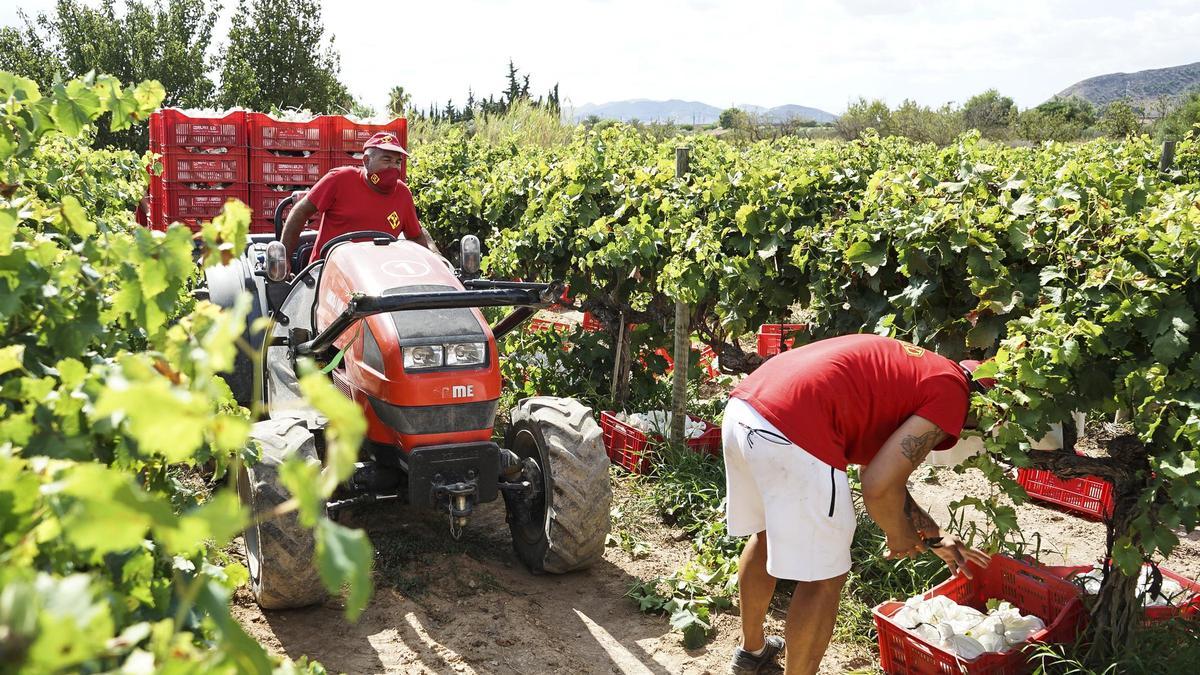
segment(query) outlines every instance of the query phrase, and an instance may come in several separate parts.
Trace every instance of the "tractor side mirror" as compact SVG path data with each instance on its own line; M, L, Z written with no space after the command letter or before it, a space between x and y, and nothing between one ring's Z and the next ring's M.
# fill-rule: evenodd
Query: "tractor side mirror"
M471 277L475 277L479 275L481 267L481 246L479 238L474 235L466 235L462 237L460 244L460 260L462 270L465 276Z
M286 279L288 272L288 266L286 250L283 244L279 241L273 241L267 244L266 253L266 274L269 279L274 282L280 282Z

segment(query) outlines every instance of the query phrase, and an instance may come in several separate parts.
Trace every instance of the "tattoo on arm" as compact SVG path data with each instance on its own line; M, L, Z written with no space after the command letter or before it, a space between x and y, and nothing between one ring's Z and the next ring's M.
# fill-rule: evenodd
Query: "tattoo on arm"
M904 513L918 532L922 533L931 530L936 531L940 528L937 523L923 511L919 505L915 502L910 493L906 493L904 508Z
M944 433L939 429L934 429L926 433L916 436L907 436L901 441L902 453L911 463L914 468L920 465Z

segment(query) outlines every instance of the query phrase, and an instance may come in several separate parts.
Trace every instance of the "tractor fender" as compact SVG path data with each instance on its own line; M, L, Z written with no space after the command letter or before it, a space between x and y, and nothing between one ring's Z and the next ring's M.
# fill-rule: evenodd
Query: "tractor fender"
M260 350L263 340L263 334L250 331L255 322L264 315L265 299L264 285L260 277L255 277L248 257L244 256L232 261L228 264L208 267L204 272L209 301L223 308L232 308L242 293L249 293L251 298L250 306L242 336L246 343L256 353ZM253 407L255 371L254 362L250 355L239 349L235 358L233 371L223 375L238 404L249 408ZM253 253L252 247L247 256Z

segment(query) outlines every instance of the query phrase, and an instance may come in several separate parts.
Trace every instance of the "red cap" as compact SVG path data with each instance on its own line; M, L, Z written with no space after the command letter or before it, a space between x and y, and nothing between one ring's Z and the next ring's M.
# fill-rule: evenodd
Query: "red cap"
M379 132L374 135L364 143L363 149L376 148L387 151L397 152L407 156L409 153L399 144L399 140L396 135L390 132Z
M958 363L967 373L973 373L980 366L982 362L975 360L963 360ZM973 382L979 385L985 389L990 389L996 387L996 380L993 378L984 378L976 379L972 378Z

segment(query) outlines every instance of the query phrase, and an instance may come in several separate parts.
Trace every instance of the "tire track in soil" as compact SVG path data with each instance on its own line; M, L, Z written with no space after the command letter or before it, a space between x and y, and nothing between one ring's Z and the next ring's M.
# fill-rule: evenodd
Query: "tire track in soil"
M232 613L250 634L272 652L296 659L306 654L334 673L455 673L472 674L583 673L637 675L696 675L725 673L732 650L741 643L738 617L728 612L715 615L713 639L697 650L686 650L664 616L643 615L625 594L637 580L665 575L679 568L692 554L689 541L679 541L676 530L657 524L644 537L650 552L636 561L616 546L607 548L604 559L590 570L566 575L531 575L513 555L502 500L479 506L460 543L450 539L445 515L405 506L353 514L346 524L365 527L376 547L375 595L357 623L344 621L341 602L335 598L320 606L288 611L261 611L245 588L236 594ZM821 672L838 673L874 665L870 650L834 644L830 647ZM783 613L776 611L768 618L770 631L782 635ZM614 480L614 491L621 492L623 483Z

